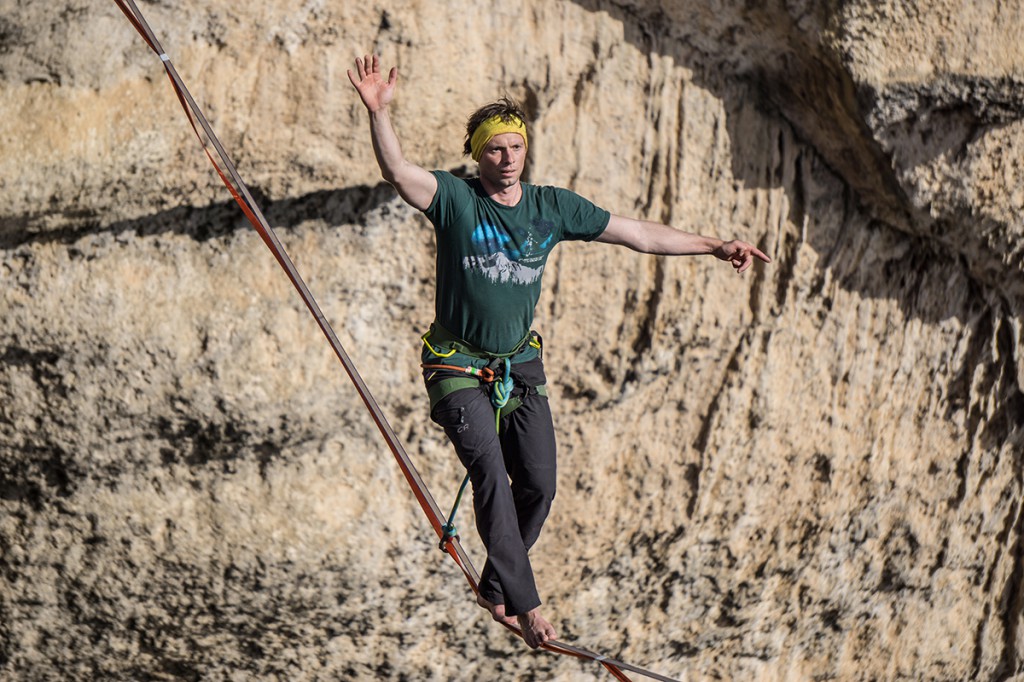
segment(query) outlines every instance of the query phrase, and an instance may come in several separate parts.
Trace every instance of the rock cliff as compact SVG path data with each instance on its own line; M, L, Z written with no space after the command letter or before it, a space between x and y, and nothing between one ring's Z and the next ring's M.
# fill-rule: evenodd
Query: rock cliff
M682 680L1023 680L1024 384L1021 325L1024 302L1024 57L1021 4L980 0L767 0L528 0L521 3L405 0L363 5L328 0L236 2L139 3L443 506L462 476L441 431L429 423L417 371L418 338L432 314L433 238L428 224L379 179L361 106L345 76L354 56L373 50L401 71L393 115L407 155L426 167L465 171L461 133L469 111L505 93L525 103L532 131L528 180L572 188L611 210L758 244L774 261L739 277L713 258L661 259L600 245L563 244L548 265L536 326L544 335L560 449L559 495L534 557L542 594L561 637ZM0 3L0 311L0 677L6 679L609 680L599 666L526 649L475 607L459 573L440 553L404 481L311 317L204 159L160 66L112 2ZM481 564L483 552L470 529L463 542Z

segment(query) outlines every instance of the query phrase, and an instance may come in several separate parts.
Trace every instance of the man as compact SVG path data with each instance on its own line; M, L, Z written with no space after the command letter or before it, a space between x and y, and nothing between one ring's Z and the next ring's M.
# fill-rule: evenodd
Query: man
M435 321L423 339L424 377L431 400L431 418L445 429L472 481L477 527L489 555L481 574L479 601L498 622L517 623L531 649L557 637L553 627L542 615L528 552L538 537L555 494L555 438L546 394L540 337L530 330L546 258L559 240L582 240L621 245L640 252L665 255L714 255L743 273L756 258L768 263L770 258L748 243L703 237L656 223L614 215L565 189L529 185L520 181L529 148L524 113L507 98L482 108L470 116L464 150L478 163L479 179L464 181L442 171L430 172L405 159L387 111L397 86L397 67L384 80L377 55L356 59L356 73L347 72L369 114L371 139L381 174L408 204L424 213L434 225L437 242ZM508 412L510 398L516 407Z

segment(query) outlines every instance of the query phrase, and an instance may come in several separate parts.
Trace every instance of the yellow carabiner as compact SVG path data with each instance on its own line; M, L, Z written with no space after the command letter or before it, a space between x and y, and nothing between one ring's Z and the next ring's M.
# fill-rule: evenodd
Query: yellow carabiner
M455 348L451 349L448 353L441 353L431 346L427 339L430 333L429 331L423 335L421 339L428 349L434 356L442 358L447 358L452 356L457 352Z

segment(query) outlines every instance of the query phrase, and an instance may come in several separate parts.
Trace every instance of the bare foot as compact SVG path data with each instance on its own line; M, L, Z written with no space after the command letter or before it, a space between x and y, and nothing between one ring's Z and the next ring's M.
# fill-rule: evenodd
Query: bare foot
M557 635L552 625L540 615L539 609L533 609L525 614L517 616L518 623L522 632L523 637L526 643L530 648L535 649L545 642L556 639Z
M517 622L515 618L505 614L505 608L503 604L494 604L478 595L477 600L478 605L488 610L491 614L493 619L497 622L508 625L516 625Z

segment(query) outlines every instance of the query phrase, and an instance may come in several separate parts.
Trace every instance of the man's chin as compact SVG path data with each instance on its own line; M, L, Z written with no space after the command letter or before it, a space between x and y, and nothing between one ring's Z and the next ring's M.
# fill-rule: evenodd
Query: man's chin
M520 181L521 174L518 173L510 175L498 174L485 176L481 176L481 179L486 181L487 185L499 191L509 189L515 187Z

